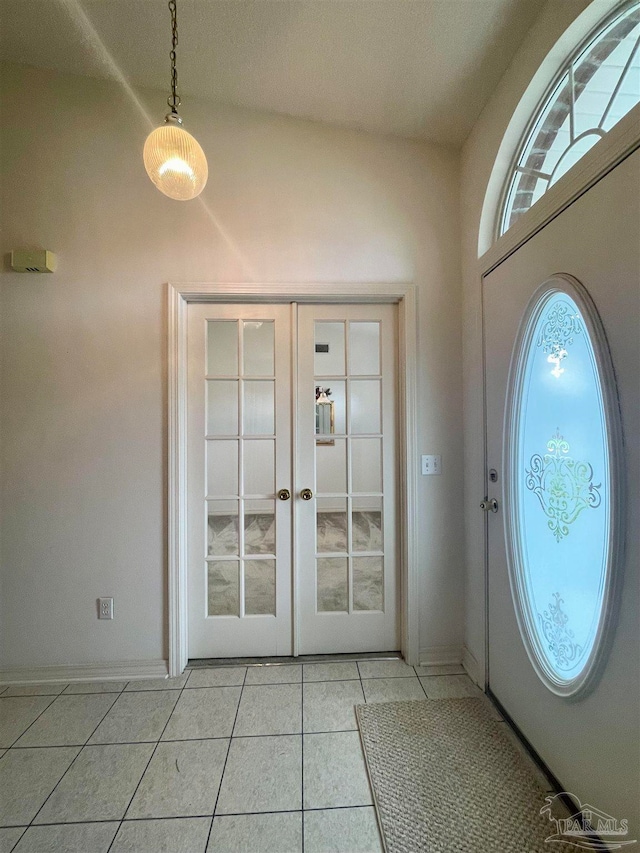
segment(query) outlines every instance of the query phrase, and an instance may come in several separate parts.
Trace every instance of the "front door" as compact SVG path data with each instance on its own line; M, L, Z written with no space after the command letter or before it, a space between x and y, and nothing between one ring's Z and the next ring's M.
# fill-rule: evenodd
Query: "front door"
M635 152L484 278L485 370L487 413L487 497L498 502L487 504L489 568L488 573L489 688L562 785L583 803L630 823L633 839L640 832L638 754L640 695L638 658L639 426L638 413L640 234L638 183L640 152Z
M391 305L330 306L191 304L188 310L188 382L187 447L189 654L190 658L396 650L396 586L396 309Z

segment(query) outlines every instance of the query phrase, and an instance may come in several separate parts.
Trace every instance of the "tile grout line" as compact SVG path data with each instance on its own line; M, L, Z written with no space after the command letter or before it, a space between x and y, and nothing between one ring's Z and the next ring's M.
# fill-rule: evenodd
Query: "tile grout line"
M356 718L356 730L358 733L358 738L363 760L365 763L365 771L372 803L374 803L373 788L371 780L369 776L368 767L364 750L360 729L357 723L357 715ZM368 703L364 689L364 685L359 665L357 663L357 667L360 678L361 687L363 694L365 704L369 704ZM376 811L376 823L378 822L377 813ZM355 714L355 707L354 709L354 716ZM381 834L380 830L379 828L380 836Z
M126 688L121 691L127 695L133 693L141 693L152 694L162 692L168 692L172 693L181 694L187 685L185 683L185 687L179 688L170 687L162 688L150 688L146 689L142 688L136 689L131 689L127 690Z
M428 699L430 698L427 693L426 689L420 677L419 677L416 672L416 677L418 678L418 682L426 698ZM415 668L414 666L414 670L415 672Z
M66 692L67 688L76 682L70 682L61 693L53 694L34 694L15 696L4 696L0 691L0 699L15 698L40 698L51 697L55 699L64 696L115 695L135 693L174 692L178 693L185 689L217 689L230 686L242 686L238 684L203 685L199 687L192 687L186 684L184 688L176 688L168 687L146 689L142 687L129 689L124 688L112 691L93 691L88 689L82 693ZM414 671L414 675L384 675L369 677L362 677L359 673L357 678L330 678L306 679L307 684L353 681L361 679L365 681L392 678L397 679L417 677L422 678L427 677L431 678L468 676L465 672L420 674ZM298 679L257 683L247 683L247 687L271 686L301 683ZM189 674L193 672L205 670L205 666L189 670ZM326 665L321 663L313 663L309 664L300 664L301 667L305 666ZM230 667L210 667L210 669L227 669ZM345 661L358 665L359 661ZM129 681L124 684L138 683ZM4 689L9 689L11 685L7 685Z
M358 738L363 759L365 763L366 772L372 803L374 806L374 813L378 832L382 848L384 850L384 844L381 824L377 809L375 806L375 799L372 782L369 773L367 759L365 754L361 731L359 725L357 726ZM359 664L357 662L357 667L360 678L362 691L364 696L365 704L369 704L367 700Z
M111 711L122 694L126 692L145 693L152 693L157 691L133 690L125 690L132 682L128 681L119 691L109 691L97 693L73 694L68 694L64 692L69 687L68 683L60 693L54 694L51 700L40 713L7 749L23 750L34 748L17 746L15 744L60 697L71 695L79 696L102 695L111 695L113 700L87 739L84 744L68 744L58 745L53 744L38 748L54 748L80 746L79 751L27 826L24 826L24 831L20 837L32 826L46 804L63 779L67 774L102 723ZM160 735L155 741L155 746L125 811L124 816L120 819L100 821L119 824L109 849L111 849L119 830L124 822L127 813L159 745L166 729L185 690L190 689L189 684L191 673L196 670L190 670L183 687L176 691L178 695L170 714ZM283 685L301 683L301 705L302 723L301 727L302 747L302 796L303 846L304 844L304 739L305 734L304 729L304 664L300 664L302 677L301 681L294 681L274 682L270 684L261 684L251 685L258 687ZM240 735L234 734L244 689L248 676L249 668L245 667L244 676L233 725L219 787L209 832L209 839L211 835L213 820L221 791L232 740ZM355 662L364 702L367 702L364 686L364 680L357 660ZM321 679L308 683L323 683L328 684L336 682L352 681L356 679ZM191 742L201 740L215 740L223 738L186 738L168 742ZM120 742L112 745L139 745L143 743L154 743L154 741L135 741L133 742ZM404 677L409 678L418 677L423 691L428 698L427 692L414 667L414 675ZM93 823L99 821L65 821L64 824L81 823ZM274 735L247 735L244 737L270 737ZM150 820L156 818L131 818L131 820ZM392 676L378 676L378 678L395 678ZM281 733L281 736L290 736L290 733ZM321 811L324 809L307 809L311 811ZM216 689L215 685L203 689ZM358 729L346 729L341 731L353 731ZM438 673L446 677L449 673ZM267 812L256 812L255 814L264 814ZM401 680L403 676L394 676ZM174 692L169 689L162 692ZM41 698L49 694L40 694ZM58 824L41 824L45 826ZM333 729L326 733L334 733ZM313 734L321 734L321 732L313 732ZM18 697L3 697L7 698L20 698ZM254 814L242 812L240 814ZM185 817L195 817L197 816L181 816ZM294 810L282 810L285 812ZM105 746L110 744L99 744ZM345 807L333 807L337 808L347 808ZM208 817L207 815L197 817ZM21 841L18 838L17 844ZM8 686L3 691L7 690Z
M358 673L361 688L363 696L364 704L367 704L366 694L364 690L364 686L361 672L359 662L356 661L356 665ZM358 730L357 722L356 724L356 730ZM355 714L355 708L354 710L354 716Z
M365 771L367 776L367 780L371 797L372 803L374 802L373 791L371 780L369 776L368 767L364 750L360 729L357 723L357 715L355 715L355 707L354 710L354 716L356 716L356 730L358 733L358 740L362 754L363 761L365 762ZM367 700L359 664L357 664L357 667L360 678L361 687L363 694L365 704L369 704ZM377 821L377 811L376 813L376 823Z
M304 713L304 664L301 664L301 853L305 853L305 822L304 807L305 803L304 796L304 746L305 736Z
M297 731L292 732L286 732L263 734L250 734L234 735L234 739L253 739L271 737L289 737L299 735L303 732ZM175 738L162 740L162 743L192 743L201 741L222 740L228 739L228 736L203 737L202 736L190 738ZM90 744L86 744L88 746L116 746L150 744L158 743L155 739L154 740L122 741L118 741ZM11 748L12 750L25 751L29 749L54 749L78 747L82 748L84 744L67 744L65 745L51 745L35 747L23 747L17 746ZM349 729L335 729L312 731L306 732L306 734L321 734L342 733L352 731L358 731L357 727ZM8 752L9 748L3 748ZM241 685L232 685L238 687Z
M240 694L232 727L221 775L218 789L211 818L211 821L204 850L205 853L208 849L214 821L224 779L224 776L233 739L233 734L237 720L248 671L248 667L246 667Z
M118 822L118 827L107 850L107 853L111 850L116 838L119 833L127 813L145 775L148 768L158 748L161 739L177 706L189 680L190 673L185 680L183 687L179 691L178 697L174 704L168 717L155 743L155 745L141 775L130 799L124 810L122 818Z
M53 788L40 807L36 812L27 827L28 830L34 823L37 817L62 781L80 756L90 740L115 704L120 694L117 694L112 702L109 706L104 714L89 735L84 744L80 746L78 752Z
M195 815L174 815L150 817L132 817L122 821L118 819L93 819L58 822L45 822L35 825L35 828L57 826L99 825L109 823L140 823L157 821L206 819L212 816L208 814L197 814ZM259 812L235 812L217 816L219 820L227 817L250 816L273 814L297 814L303 811L309 812L318 811L335 811L360 808L362 809L371 808L373 804L349 804L351 805L310 807L305 809L284 809ZM28 829L29 827L23 824L11 824L0 828L5 829Z
M416 673L417 677L422 678L443 678L460 677L462 676L469 677L466 672L458 672L456 673L442 673L420 674Z
M24 830L23 831L20 835L16 841L11 847L9 851L9 853L13 853L11 852L16 849L17 846L20 842L26 833L29 828L28 826L25 826L16 828L21 828Z
M192 689L211 690L221 689L230 686L245 686L258 687L281 686L297 684L303 682L280 682L251 685L246 685L243 680L243 685L214 685L206 687L196 688L189 688L188 683L190 676L188 676L184 687L178 689L172 688L165 690L126 690L126 685L132 682L126 682L125 687L118 691L111 691L102 693L71 694L61 693L54 696L52 700L35 719L16 739L11 745L5 748L6 750L13 749L25 749L34 747L24 747L15 745L17 742L54 703L58 699L63 696L94 696L98 695L115 696L114 703L110 706L109 711L122 694L137 693L152 693L162 692L169 693L176 692L179 694L176 704L185 689L192 690ZM355 661L357 668L358 678L336 679L319 679L316 681L309 681L308 684L324 684L341 683L359 680L366 702L364 687L364 681L372 681L394 679L421 678L421 676L379 676L367 679L363 679L357 662ZM153 743L157 741L150 740L148 741L134 741L130 742L120 741L114 742L113 745L131 743ZM207 740L213 738L176 738L167 742L172 742L182 740ZM49 744L37 748L56 748L68 745L63 744ZM242 735L248 737L253 737L266 736L268 735ZM87 744L67 744L70 746L83 746ZM4 697L7 698L28 698L26 697ZM448 677L444 673L442 677ZM112 745L110 744L99 744L102 745Z
M51 708L54 703L63 696L70 696L107 695L116 696L113 702L106 713L110 713L109 712L125 688L124 687L119 691L111 691L107 693L87 694L65 694L64 691L69 685L67 683L60 694L40 694L41 699L53 695L52 700L34 720L24 730L7 749L48 748L59 748L67 746L79 746L82 748L86 744L71 744L65 745L55 744L37 747L22 747L16 746L17 741L20 740L45 712ZM4 697L0 696L0 698L38 698L38 695L26 697ZM90 737L96 732L94 728ZM103 717L98 725L103 721Z
M77 754L62 775L39 809L37 810L29 824L25 826L23 832L11 849L13 851L17 846L25 835L48 800L83 750L85 744L80 747ZM64 692L69 685L67 684L60 693L56 695L52 701L44 708L42 712L22 733L7 750L7 754L10 749L24 749L29 747L15 747L14 745L31 727L54 703ZM123 687L105 713L95 728L89 736L88 741L93 735L106 716L110 711L120 694L125 689ZM32 748L67 748L58 746L56 747L30 747Z
M43 698L50 697L57 698L65 693L64 691L68 685L65 684L62 691L47 693L49 692L33 693L19 693L12 695L0 695L0 699L7 699L11 698L15 699L20 698ZM7 685L4 691L8 691L13 687L21 687L24 685Z
M183 689L190 690L211 690L242 685L238 684L221 684L219 685L207 685L196 687L185 686L185 688L147 689L142 688L119 691L76 693L64 693L55 695L54 698L73 695L77 696L100 695L120 695L123 691L128 695L132 693L145 693L168 692L181 693ZM366 681L386 680L390 679L399 680L410 678L430 678L462 676L466 673L441 673L430 675L416 675L388 675L365 678L341 678L334 678L307 680L306 684L335 683L360 680L363 684ZM248 687L258 687L281 686L300 684L300 681L277 681L243 685ZM0 699L5 698L33 698L31 697L4 697L0 695ZM43 698L54 694L39 694Z
M17 742L37 721L55 702L59 698L56 694L40 713L21 733L11 744L10 746L5 749L9 750L12 749ZM24 698L22 697L4 697L7 698Z
M106 690L94 691L88 690L85 692L80 692L76 693L72 692L67 693L66 691L73 685L79 683L86 683L84 682L71 682L67 684L60 695L106 695L113 694L118 696L125 691L128 684L132 682L128 681L121 681L123 687L118 690L112 690L104 691Z
M167 687L157 688L148 688L140 687L127 689L123 688L118 690L92 690L88 689L82 692L66 692L66 689L59 693L24 694L12 696L6 696L0 691L0 699L49 698L56 699L62 697L74 696L111 695L119 696L123 692L127 694L131 693L180 692L184 689L217 689L221 687L236 686L242 686L238 684L211 684L213 685L189 686L182 688ZM280 681L270 681L251 683L247 683L246 687L270 686L302 683L300 680L284 680ZM305 680L307 684L337 682L358 680L359 677L333 678L311 678ZM428 677L432 678L462 676L467 673L446 673L420 674L416 673L417 677ZM380 678L405 678L414 676L398 675L372 676L363 680L374 680ZM190 670L194 672L199 670Z

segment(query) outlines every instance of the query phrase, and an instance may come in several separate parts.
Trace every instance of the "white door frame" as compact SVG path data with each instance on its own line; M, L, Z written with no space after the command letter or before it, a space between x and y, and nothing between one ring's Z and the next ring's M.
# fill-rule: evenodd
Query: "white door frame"
M417 500L417 389L416 378L417 356L417 295L415 285L406 283L169 283L167 287L168 310L168 606L169 676L181 674L188 662L186 450L187 380L187 308L189 302L381 303L398 303L399 382L398 411L399 465L399 542L401 651L409 664L419 664ZM297 627L294 622L294 652L297 651Z

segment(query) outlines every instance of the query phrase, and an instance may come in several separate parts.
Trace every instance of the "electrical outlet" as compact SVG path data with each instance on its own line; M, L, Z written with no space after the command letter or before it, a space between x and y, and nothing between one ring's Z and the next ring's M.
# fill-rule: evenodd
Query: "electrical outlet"
M441 475L442 471L442 459L441 455L422 455L421 460L421 471L422 475Z
M98 618L103 619L112 620L114 617L114 599L110 597L98 599Z

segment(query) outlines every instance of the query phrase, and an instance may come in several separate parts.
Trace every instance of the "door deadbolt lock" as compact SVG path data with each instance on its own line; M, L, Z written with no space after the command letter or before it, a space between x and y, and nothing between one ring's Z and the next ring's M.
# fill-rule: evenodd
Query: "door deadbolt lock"
M495 499L488 499L481 501L480 508L486 512L490 511L494 513L498 513L498 501Z
M286 501L290 499L291 495L290 491L287 489L280 489L277 495L278 497L281 501Z
M301 489L300 496L303 500L307 501L311 500L313 496L313 492L308 488L306 488L302 490Z

